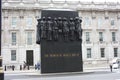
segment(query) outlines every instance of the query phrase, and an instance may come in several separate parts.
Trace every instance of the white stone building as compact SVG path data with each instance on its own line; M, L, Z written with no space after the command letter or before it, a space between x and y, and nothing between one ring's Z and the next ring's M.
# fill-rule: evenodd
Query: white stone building
M119 37L120 31L120 3L113 3L107 2L102 3L92 2L87 2L69 1L41 0L2 0L2 47L3 65L8 65L6 66L15 65L17 69L19 66L23 64L23 61L30 62L31 65L35 65L39 60L40 62L40 49L39 45L36 44L36 31L37 19L41 17L41 10L48 9L55 9L60 10L58 9L71 10L78 11L79 13L79 17L81 17L83 22L82 21L83 34L82 53L84 65L84 67L88 67L92 66L92 67L96 66L97 63L98 67L103 67L107 64L108 64L110 60L116 57L120 57L120 35Z

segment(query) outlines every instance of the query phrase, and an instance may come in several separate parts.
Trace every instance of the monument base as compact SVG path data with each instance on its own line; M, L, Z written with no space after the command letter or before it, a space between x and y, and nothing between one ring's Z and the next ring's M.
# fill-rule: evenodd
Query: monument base
M57 42L51 41L43 41L45 40L41 41L41 51L42 55L41 53L42 58L40 59L42 59L41 62L42 60L41 65L41 72L44 73L53 73L68 72L78 72L83 71L82 57L81 42L79 41L70 41L66 42L62 41L55 41Z

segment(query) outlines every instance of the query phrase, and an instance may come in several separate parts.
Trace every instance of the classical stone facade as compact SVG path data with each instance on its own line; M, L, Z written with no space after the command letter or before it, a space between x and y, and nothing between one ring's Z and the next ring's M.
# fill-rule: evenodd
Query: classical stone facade
M8 65L6 66L14 65L18 68L20 67L19 66L23 64L23 60L29 63L29 65L35 65L39 60L40 62L40 49L39 45L36 44L36 31L37 19L41 17L41 10L72 10L77 11L79 12L79 16L82 20L82 25L83 33L82 40L83 38L82 46L83 62L85 67L96 66L97 63L98 67L103 67L108 64L110 60L116 57L120 57L120 35L119 37L120 31L120 3L114 3L106 2L102 3L90 2L64 1L56 1L36 0L2 0L2 47L3 65ZM32 58L32 64L30 63L29 62L29 58ZM31 54L31 56L28 55Z

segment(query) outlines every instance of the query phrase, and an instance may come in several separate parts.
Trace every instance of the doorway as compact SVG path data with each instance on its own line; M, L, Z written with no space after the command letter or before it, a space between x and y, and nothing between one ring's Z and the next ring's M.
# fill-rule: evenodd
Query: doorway
M27 65L32 66L33 66L33 61L34 63L33 58L33 50L27 50L26 53L26 61Z

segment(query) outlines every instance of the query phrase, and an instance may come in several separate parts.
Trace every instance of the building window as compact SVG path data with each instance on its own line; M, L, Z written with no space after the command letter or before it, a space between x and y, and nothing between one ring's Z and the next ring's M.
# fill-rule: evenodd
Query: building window
M87 58L91 58L91 48L87 48Z
M27 32L27 43L28 45L32 45L32 32Z
M16 32L12 32L12 45L16 45Z
M32 17L28 17L27 19L26 17L26 22L27 26L30 26L31 27L33 22L32 21Z
M12 17L12 27L16 27L17 25L17 17Z
M90 42L90 32L86 32L86 42Z
M115 24L115 23L114 19L111 19L111 26L114 26Z
M116 33L114 32L112 32L112 41L116 41Z
M103 23L103 22L102 18L98 18L98 27L101 27Z
M118 48L114 48L114 57L118 57Z
M90 26L90 21L89 17L85 17L85 26Z
M16 50L11 50L11 61L16 61Z
M105 56L105 49L104 48L100 48L101 56L103 59Z
M102 42L103 40L103 32L99 32L99 41Z

